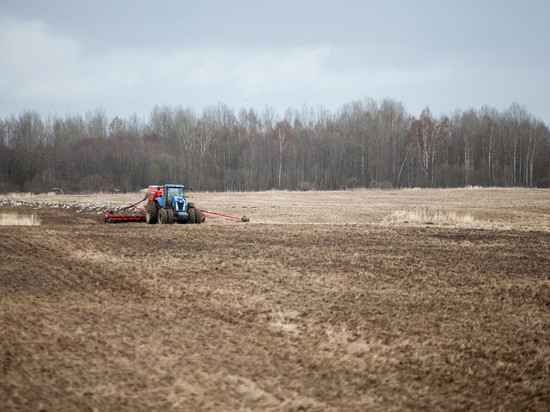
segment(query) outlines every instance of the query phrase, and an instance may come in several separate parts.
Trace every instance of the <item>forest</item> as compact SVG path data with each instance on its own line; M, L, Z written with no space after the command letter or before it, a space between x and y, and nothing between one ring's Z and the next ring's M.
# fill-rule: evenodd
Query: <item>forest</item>
M391 99L380 100L366 99L347 103L335 112L319 107L289 108L281 115L268 106L262 111L243 108L237 111L221 103L197 112L191 108L155 106L146 119L133 115L126 118L109 117L101 107L83 114L51 115L44 117L31 110L0 119L0 192L24 191L38 193L60 190L66 193L136 191L153 184L179 183L204 191L256 191L273 189L296 190L332 190L362 187L374 188L495 186L550 187L550 133L547 125L533 116L521 105L515 103L503 112L484 105L481 109L457 110L451 115L434 116L428 107L417 117L407 113L402 103Z

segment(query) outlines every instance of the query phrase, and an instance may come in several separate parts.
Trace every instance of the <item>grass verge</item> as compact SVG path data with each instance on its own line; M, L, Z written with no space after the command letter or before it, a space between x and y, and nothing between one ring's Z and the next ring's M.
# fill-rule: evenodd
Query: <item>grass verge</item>
M38 216L34 215L20 215L16 213L2 213L0 216L0 226L40 226L41 222Z

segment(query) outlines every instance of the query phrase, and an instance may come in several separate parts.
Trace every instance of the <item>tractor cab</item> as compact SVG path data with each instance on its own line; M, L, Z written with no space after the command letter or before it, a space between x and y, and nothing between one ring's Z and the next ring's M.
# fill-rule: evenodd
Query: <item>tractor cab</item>
M163 191L163 204L167 207L172 207L175 212L185 211L187 204L184 194L184 186L172 186L166 185L166 190Z

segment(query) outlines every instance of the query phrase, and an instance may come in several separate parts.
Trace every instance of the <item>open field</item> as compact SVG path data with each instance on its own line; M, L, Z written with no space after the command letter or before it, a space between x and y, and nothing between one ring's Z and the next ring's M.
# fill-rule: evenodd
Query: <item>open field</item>
M204 209L252 219L247 224L208 215L205 225L102 224L103 206L130 204L140 199L140 194L72 196L0 196L0 214L35 215L39 225L0 226L0 400L3 410L289 410L550 410L550 190L474 189L324 192L196 193L194 202Z

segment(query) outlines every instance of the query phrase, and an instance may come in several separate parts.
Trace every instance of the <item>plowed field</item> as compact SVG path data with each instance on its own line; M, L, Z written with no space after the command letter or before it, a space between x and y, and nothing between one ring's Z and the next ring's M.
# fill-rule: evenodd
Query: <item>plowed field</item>
M0 213L34 214L41 220L41 226L0 226L0 403L2 410L398 410L550 410L550 190L472 189L328 192L196 193L194 202L203 209L251 219L248 224L209 215L202 225L103 224L100 205L127 204L140 199L141 194L73 196L0 196Z

